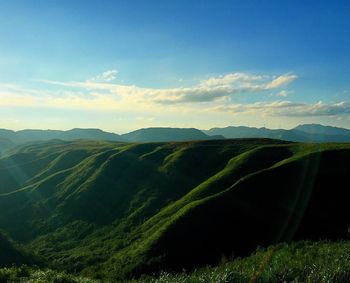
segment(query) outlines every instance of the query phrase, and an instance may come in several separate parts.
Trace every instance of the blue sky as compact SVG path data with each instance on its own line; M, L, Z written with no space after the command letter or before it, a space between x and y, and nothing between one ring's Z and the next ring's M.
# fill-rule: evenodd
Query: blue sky
M346 1L102 1L33 1L1 0L0 8L0 128L38 128L68 129L74 127L96 127L117 132L124 132L141 127L156 126L191 127L208 128L216 126L242 125L290 128L300 123L319 123L350 127L350 54L350 3Z

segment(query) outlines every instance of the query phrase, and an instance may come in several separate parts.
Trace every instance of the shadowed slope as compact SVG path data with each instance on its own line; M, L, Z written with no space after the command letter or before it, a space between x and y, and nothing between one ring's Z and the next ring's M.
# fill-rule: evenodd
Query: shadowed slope
M265 246L274 243L296 239L333 239L346 238L350 215L346 204L350 193L344 186L350 170L346 165L350 162L350 149L335 149L298 156L285 161L270 168L251 174L219 193L188 204L169 217L167 222L145 240L143 249L149 258L156 259L153 263L145 265L139 272L153 272L159 269L168 268L172 269L191 268L198 264L217 263L223 255L245 255L255 249L257 245Z
M31 256L20 248L12 241L11 241L6 237L2 234L0 232L0 267L6 267L14 265L29 264L34 264L38 262Z

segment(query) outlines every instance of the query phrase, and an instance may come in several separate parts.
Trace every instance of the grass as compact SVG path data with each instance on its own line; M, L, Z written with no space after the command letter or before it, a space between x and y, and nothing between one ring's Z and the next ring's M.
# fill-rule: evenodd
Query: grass
M290 282L297 283L342 283L349 282L350 278L350 244L348 241L332 242L319 241L321 242L302 242L272 246L266 249L258 249L255 253L248 257L225 262L216 267L208 267L200 269L188 274L184 273L179 274L163 273L157 278L150 278L134 282L153 283L199 283L203 282L210 283L248 283L252 282L261 283Z
M115 283L119 282L128 283L253 283L338 283L350 282L350 241L344 241L333 242L325 241L314 242L306 241L288 244L279 244L265 249L259 248L252 255L248 257L231 260L224 258L218 266L212 267L208 266L191 272L172 273L166 272L162 272L157 276L143 276L139 279L129 280L96 280L85 277L71 275L64 272L25 266L0 269L0 282L20 282L85 283Z
M84 277L76 276L71 275L64 272L61 272L48 269L40 269L23 265L23 266L19 267L15 267L5 268L0 269L0 283L17 283L21 282L30 283L49 283L47 282L54 283L99 283L100 281L95 280Z

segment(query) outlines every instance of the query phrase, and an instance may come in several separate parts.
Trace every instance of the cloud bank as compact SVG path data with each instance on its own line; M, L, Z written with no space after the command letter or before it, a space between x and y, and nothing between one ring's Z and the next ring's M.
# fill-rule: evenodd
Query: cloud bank
M277 91L277 96L285 97L289 94L288 85L297 79L297 75L289 73L273 77L266 75L254 75L240 72L211 77L205 79L190 87L161 88L145 88L140 86L111 83L119 73L115 70L109 70L88 80L79 82L40 81L44 86L39 89L30 89L8 84L0 84L0 107L17 107L75 109L80 109L99 111L115 111L154 112L166 114L170 111L183 111L200 113L217 112L235 115L242 114L253 115L295 117L314 117L319 116L328 117L350 115L350 105L347 101L333 102L320 102L308 103L289 101L266 101L271 91ZM249 96L253 94L260 94L260 102L240 104L235 102L235 97L238 93ZM44 85L51 85L55 90L47 90Z
M199 103L204 102L210 102L227 99L236 94L243 93L258 93L281 88L286 86L297 78L297 75L287 74L271 79L267 76L260 76L241 73L232 73L226 75L215 77L211 77L191 87L182 87L162 89L158 88L146 88L135 86L114 84L103 82L99 82L95 80L89 80L85 82L70 82L66 83L49 81L43 81L47 83L70 87L99 90L106 90L120 97L133 97L144 101L167 105L174 104Z

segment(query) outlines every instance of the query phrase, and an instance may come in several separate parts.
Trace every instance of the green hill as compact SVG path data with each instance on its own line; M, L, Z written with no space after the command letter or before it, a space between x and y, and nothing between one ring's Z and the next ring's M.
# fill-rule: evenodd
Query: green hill
M342 239L347 237L350 213L347 209L348 190L345 185L350 171L350 144L299 144L267 139L237 139L163 143L129 143L84 141L56 141L27 145L13 150L0 159L0 180L3 185L0 192L0 228L5 230L16 240L47 261L51 267L95 277L123 278L167 270L193 269L208 264L217 264L224 257L248 255L258 247L294 240Z
M9 149L13 147L14 145L14 143L10 140L9 139L0 137L0 156Z

